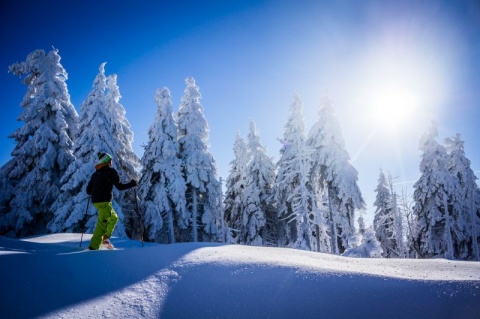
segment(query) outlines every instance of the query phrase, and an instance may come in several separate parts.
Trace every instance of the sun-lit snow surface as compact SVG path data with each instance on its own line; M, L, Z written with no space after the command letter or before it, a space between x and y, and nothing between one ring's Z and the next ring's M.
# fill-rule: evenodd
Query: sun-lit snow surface
M112 241L118 249L113 251L86 251L91 235L84 235L82 248L79 247L80 234L55 234L20 240L16 240L0 237L0 310L2 318L28 318L37 317L60 318L296 318L480 318L480 263L442 260L407 260L359 259L288 249L202 243L191 243L168 245L146 244L143 248L140 242L117 238Z

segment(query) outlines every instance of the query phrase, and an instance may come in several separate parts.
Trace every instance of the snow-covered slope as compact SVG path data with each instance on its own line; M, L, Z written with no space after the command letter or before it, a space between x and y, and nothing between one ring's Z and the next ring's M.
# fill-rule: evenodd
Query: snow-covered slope
M62 318L303 318L480 318L480 263L442 260L409 260L357 259L288 249L200 243L191 243L168 245L146 244L143 248L140 242L117 238L112 241L119 250L109 251L85 251L91 235L84 235L83 248L79 248L80 234L55 234L20 240L14 240L0 237L0 306L1 318L30 318L37 317Z

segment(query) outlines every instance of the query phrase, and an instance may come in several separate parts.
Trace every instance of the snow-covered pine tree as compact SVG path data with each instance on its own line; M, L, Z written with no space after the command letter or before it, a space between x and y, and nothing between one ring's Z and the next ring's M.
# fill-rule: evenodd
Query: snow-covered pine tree
M402 212L399 208L398 201L398 197L396 193L393 188L393 179L390 173L388 176L388 183L390 188L390 192L392 197L392 206L394 214L393 213L394 225L394 229L395 243L396 245L395 249L397 257L402 258L406 258L407 247L405 239L406 237L405 229L406 221Z
M306 139L303 118L303 106L299 96L295 93L290 109L290 115L284 128L283 147L280 152L281 156L277 165L278 169L275 184L275 200L278 204L278 210L279 218L284 221L285 233L284 241L281 245L306 250L317 250L316 243L312 236L316 229L315 225L318 221L315 203L315 194L310 180L311 160L311 150L306 144Z
M455 220L454 219L452 201L456 185L456 181L452 177L448 169L448 159L445 147L437 143L435 139L438 135L437 125L433 122L420 141L420 150L423 151L420 167L421 177L414 185L414 203L413 212L416 218L417 227L414 240L414 246L419 256L423 258L438 256L443 256L450 259L454 258L454 245L452 233Z
M145 223L148 238L152 241L163 243L174 243L178 240L174 234L179 234L181 229L186 229L189 224L185 200L186 185L182 175L182 164L179 158L179 149L177 129L174 119L171 97L169 89L165 87L157 90L155 99L157 106L157 111L155 120L148 132L149 140L141 160L143 169L138 191L140 200L145 211Z
M106 93L108 83L105 74L105 63L102 63L88 96L82 104L80 110L80 129L75 141L75 155L77 160L70 165L62 180L62 193L54 204L55 218L49 225L49 230L53 232L68 231L78 231L83 230L84 223L86 232L93 232L97 217L97 213L94 207L88 201L88 197L85 192L85 187L94 171L94 167L98 160L97 152L106 152L113 155L113 164L119 173L123 182L129 181L128 177L122 176L126 167L138 166L140 162L133 160L133 165L129 156L132 149L131 142L125 145L121 142L125 139L132 140L134 135L129 129L129 125L125 118L125 111L119 102L120 96L116 82L116 77L112 77L110 85L110 93ZM124 204L123 194L114 189L114 196L112 204L123 223L118 223L114 231L115 236L126 236L124 212ZM133 210L133 199L129 209ZM132 176L138 177L138 172Z
M466 158L464 147L464 143L461 139L460 133L451 138L447 138L445 142L449 158L448 168L450 173L458 182L455 194L455 203L452 207L456 208L455 217L455 222L453 225L453 230L455 254L455 258L460 259L468 259L479 260L480 220L480 197L479 188L476 182L477 178L470 166L470 160Z
M310 176L311 183L314 190L315 198L315 205L318 211L316 215L317 221L315 227L316 228L313 234L316 242L316 251L324 253L332 253L333 249L332 248L331 226L333 226L329 222L330 218L329 218L331 209L330 208L330 203L328 199L328 193L326 190L326 186L322 188L314 184L314 180L312 177L312 170Z
M358 233L362 235L362 237L367 228L365 222L365 220L363 216L365 213L365 211L362 211L357 219L358 227Z
M414 238L416 226L416 220L413 214L413 197L408 192L405 187L402 192L397 201L397 208L399 212L399 215L402 219L402 227L404 239L404 250L403 248L405 258L416 258L416 252L414 246Z
M61 58L56 48L47 54L42 50L36 50L30 53L24 62L16 63L9 67L9 71L15 75L23 78L22 82L27 86L27 91L21 104L23 111L18 120L25 124L8 137L15 139L16 145L11 154L13 158L0 169L0 185L2 189L0 197L0 234L10 236L24 236L46 232L46 226L53 216L50 206L60 193L60 180L70 163L74 160L73 151L73 137L77 132L78 115L71 102L66 83L68 76L60 62Z
M357 246L353 246L347 249L342 255L347 257L364 258L381 258L383 250L380 244L375 235L375 231L370 227L366 229L362 235L358 234L360 240L360 244Z
M116 75L112 74L107 77L107 86L105 108L106 129L109 134L106 140L114 153L110 153L114 158L113 162L120 176L120 180L126 182L132 179L138 181L140 176L141 167L140 160L133 150L132 144L134 135L131 129L131 126L126 117L126 112L123 106L120 102L121 96ZM124 218L123 222L127 235L131 238L139 237L140 228L138 224L138 218L136 210L136 206L135 189L120 192L114 188L114 195L117 200L118 207L122 212Z
M184 241L193 240L194 242L201 241L216 241L219 237L218 224L220 220L221 212L221 203L222 199L221 186L217 176L217 170L215 161L212 155L208 150L209 128L203 112L203 107L200 102L201 95L198 87L191 76L185 80L186 86L177 115L177 123L179 131L179 138L180 154L183 164L183 175L185 179L187 187L186 198L187 208L191 221L187 236Z
M277 225L278 221L275 209L272 203L272 191L275 178L275 166L272 159L267 156L267 150L261 143L254 121L251 120L248 138L248 152L251 158L246 168L246 174L245 187L242 198L242 214L240 238L239 243L250 245L262 245L273 246L277 245Z
M105 92L106 88L105 63L101 63L99 71L93 82L92 87L87 97L80 107L79 132L75 137L75 142L74 153L76 160L69 165L61 181L62 186L60 195L51 206L54 213L54 219L49 223L48 228L51 233L66 232L82 232L85 226L88 232L93 232L95 225L97 214L96 210L90 202L85 190L86 186L95 170L94 167L98 160L97 153L107 151L111 154L111 146L105 142L110 140L108 128L106 125L105 106ZM121 231L117 234L124 234L123 227L120 227Z
M228 238L227 242L238 243L240 238L239 233L241 229L243 210L244 212L243 202L246 180L246 168L250 161L250 153L247 149L247 145L242 137L237 133L233 149L235 158L234 160L230 162L230 173L226 180L226 189L224 199L224 219L228 229L227 234Z
M357 184L358 174L355 168L350 164L339 124L334 115L334 110L332 102L326 94L321 100L318 120L310 130L307 145L313 149L311 180L318 200L326 197L327 204L317 203L317 207L324 206L328 207L328 223L330 227L329 235L332 243L331 247L334 254L342 253L348 246L348 239L355 234L354 215L356 209L364 209L365 204Z
M377 188L375 190L376 194L376 198L374 205L376 208L374 215L373 227L377 238L381 245L383 252L383 257L389 258L398 256L397 242L396 237L396 212L394 208L392 195L390 191L388 182L382 170L381 170L379 175Z

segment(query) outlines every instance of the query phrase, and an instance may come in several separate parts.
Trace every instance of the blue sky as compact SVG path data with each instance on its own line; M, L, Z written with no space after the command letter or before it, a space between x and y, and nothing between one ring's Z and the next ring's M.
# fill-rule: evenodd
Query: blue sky
M465 142L465 150L474 170L480 175L480 150L478 145L480 106L480 4L476 1L173 1L42 1L4 1L0 2L0 20L2 52L0 56L0 83L1 87L0 166L7 162L15 144L7 136L23 123L15 121L22 111L19 105L26 90L18 78L8 73L8 66L24 59L32 50L57 48L69 77L67 83L72 102L78 110L89 91L101 63L107 61L106 74L117 74L124 107L135 134L134 150L140 157L156 110L154 100L155 90L166 85L171 91L174 105L177 110L185 86L184 79L193 75L200 88L206 116L210 129L210 150L216 159L221 177L227 178L236 131L246 136L250 119L255 120L263 143L267 146L269 154L277 160L283 129L295 91L303 101L307 132L316 120L320 98L326 90L334 102L348 152L359 175L359 185L367 203L368 220L372 221L374 193L380 168L392 174L398 191L418 180L420 156L418 141L433 119L439 123L439 141L460 132Z

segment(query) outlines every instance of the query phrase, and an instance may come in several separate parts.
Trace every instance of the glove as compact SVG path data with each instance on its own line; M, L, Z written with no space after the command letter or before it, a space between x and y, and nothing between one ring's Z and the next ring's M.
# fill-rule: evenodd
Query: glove
M131 187L134 187L138 185L137 182L137 180L136 182L133 178L130 182Z

